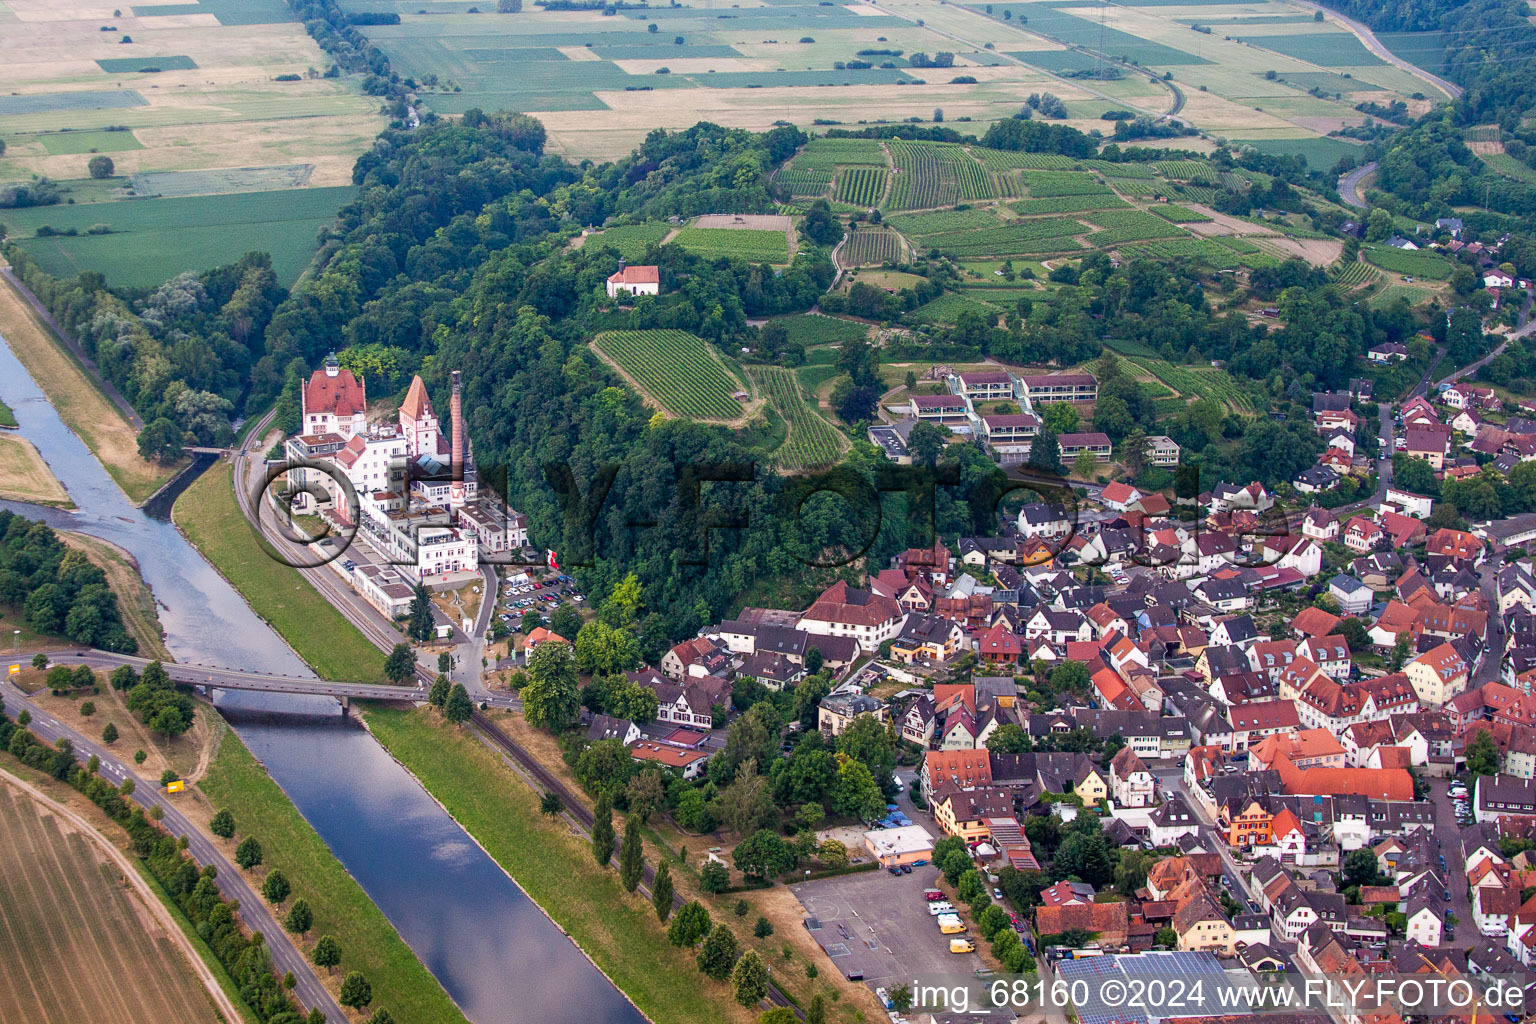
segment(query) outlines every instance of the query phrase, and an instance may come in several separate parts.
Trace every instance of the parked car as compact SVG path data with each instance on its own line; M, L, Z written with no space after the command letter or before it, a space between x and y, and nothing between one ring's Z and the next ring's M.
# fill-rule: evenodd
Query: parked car
M893 876L898 877L901 875L901 869L897 866L892 866L887 869L889 873Z
M912 870L911 865L901 865L901 872L904 874L911 874Z
M954 913L955 908L951 904L946 901L937 901L929 904L929 910L930 916L936 917L941 915Z
M992 890L993 899L1000 901L1004 900L1004 895L1001 889L994 887Z
M924 897L930 901L939 901L945 899L942 891L935 889L929 889L924 891Z

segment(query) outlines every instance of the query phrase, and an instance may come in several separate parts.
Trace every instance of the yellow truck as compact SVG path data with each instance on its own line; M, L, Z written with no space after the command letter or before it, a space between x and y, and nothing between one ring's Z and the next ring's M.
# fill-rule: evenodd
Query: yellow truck
M955 954L961 954L974 952L975 947L968 939L951 939L949 946L950 953Z
M942 934L958 934L963 933L967 930L965 926L958 917L945 916L939 918L940 929Z

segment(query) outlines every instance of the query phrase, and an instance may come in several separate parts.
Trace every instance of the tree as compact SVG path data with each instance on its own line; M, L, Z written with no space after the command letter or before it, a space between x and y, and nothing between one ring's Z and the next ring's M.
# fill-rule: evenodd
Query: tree
M742 1006L750 1008L761 1002L767 996L768 980L767 968L756 951L749 948L737 961L730 975L736 1001Z
M754 936L760 939L768 937L772 935L774 930L771 922L765 916L759 916L754 925Z
M674 895L674 888L668 863L664 860L658 865L652 884L652 903L659 921L665 923L671 914Z
M552 792L546 792L541 795L540 806L541 813L551 817L560 814L564 808L563 802L559 796Z
M118 730L114 723L108 722L102 731L101 738L103 743L110 745L118 739Z
M1027 463L1031 468L1050 473L1060 474L1062 469L1059 443L1056 434L1047 427L1042 427L1032 442L1029 458Z
M821 993L817 993L813 998L807 1011L806 1024L825 1024L825 999Z
M1092 477L1098 465L1098 461L1093 452L1085 448L1079 452L1073 461L1073 471L1079 478L1088 479Z
M948 443L947 428L941 428L924 420L914 425L908 440L908 448L915 462L931 468L935 466Z
M997 728L986 741L986 748L993 753L1027 753L1033 749L1032 739L1018 724L1008 723Z
M612 857L615 835L612 819L612 807L611 798L604 792L599 795L594 810L594 822L591 835L591 849L595 860L601 866L606 866Z
M429 594L424 584L418 582L413 592L406 631L408 636L417 643L424 643L433 638L434 624L431 612L431 603ZM442 667L440 658L439 670L446 671Z
M285 876L281 871L275 869L270 871L263 882L261 891L264 898L270 903L277 904L286 900L291 891L291 887Z
M942 123L944 119L944 116L942 108L935 108L933 115L933 119L934 123Z
M210 830L217 836L224 839L232 838L235 832L235 821L231 812L226 809L217 812L210 821Z
M740 953L739 944L731 930L721 925L717 925L708 934L699 950L698 963L699 970L707 976L718 981L724 981L729 977Z
M834 838L828 838L820 843L817 848L817 858L829 868L837 869L847 866L850 860L849 853L845 844Z
M372 993L371 986L365 975L360 972L354 971L347 974L341 986L339 1001L343 1006L359 1010L367 1006L372 1000Z
M313 926L313 914L306 900L300 898L296 899L284 921L284 927L288 932L301 935L306 934Z
M620 880L626 892L635 892L643 873L643 848L638 821L632 814L627 820L620 851Z
M469 720L473 716L474 706L463 684L454 684L443 709L444 718L451 723L460 724Z
M721 791L719 817L729 830L742 834L748 834L774 820L776 811L767 779L757 773L755 760L747 760L740 765L731 784Z
M724 864L717 861L711 860L700 870L700 886L707 893L716 894L724 892L729 887L730 879L728 868Z
M799 1024L794 1009L788 1006L779 1006L766 1011L758 1017L758 1024Z
M569 726L580 708L580 697L577 685L575 664L571 646L555 642L547 642L537 646L528 663L529 682L521 691L525 718L531 725L544 727L558 732Z
M660 772L653 770L637 772L630 780L624 792L631 814L635 816L641 824L645 824L651 815L665 803L665 789Z
M1050 678L1050 684L1053 690L1060 692L1070 692L1079 693L1085 691L1090 681L1089 671L1084 663L1067 661L1053 668Z
M169 418L161 417L150 422L138 435L138 449L142 458L166 465L176 462L182 457L184 441L182 431Z
M840 752L836 756L838 765L837 778L833 796L833 805L837 813L865 820L873 820L881 815L885 807L885 799L868 768L864 763Z
M990 941L1001 931L1010 927L1010 921L1007 912L1000 906L994 904L987 907L977 918L977 926L983 936Z
M1064 433L1072 433L1078 430L1080 417L1079 412L1075 405L1063 402L1046 404L1041 409L1043 423L1058 435Z
M398 642L387 657L384 668L385 676L396 685L401 685L412 673L415 663L414 655L408 644Z
M711 930L712 924L708 910L699 901L690 901L674 916L668 930L668 939L672 945L683 948L692 948Z
M1367 846L1347 854L1343 862L1341 874L1344 885L1367 885L1374 882L1378 873L1378 862L1375 852Z
M1357 652L1365 650L1371 646L1369 635L1363 623L1357 618L1343 618L1332 631L1331 635L1338 635L1345 638L1351 652Z
M794 852L782 838L768 829L760 829L736 846L732 856L737 869L747 876L761 878L777 876L793 868L796 860Z
M1488 729L1479 729L1474 739L1467 745L1465 753L1467 770L1474 779L1480 775L1492 776L1498 773L1500 762L1499 750Z
M311 955L311 960L317 966L332 969L340 963L341 957L341 948L339 942L333 937L328 935L320 937Z
M110 178L114 173L115 168L113 160L109 157L104 155L95 155L88 162L88 171L91 178L96 179L103 179Z
M429 691L428 698L429 704L440 709L445 708L452 689L452 685L445 675L439 674L435 679Z
M1154 936L1154 944L1169 949L1176 949L1178 945L1178 934L1171 926L1165 926L1157 930Z
M248 836L236 847L235 856L237 864L242 868L248 870L262 863L263 853L260 843L253 837Z
M827 200L819 199L812 203L802 219L800 233L809 238L818 245L828 245L837 241L842 235L842 227L832 213Z

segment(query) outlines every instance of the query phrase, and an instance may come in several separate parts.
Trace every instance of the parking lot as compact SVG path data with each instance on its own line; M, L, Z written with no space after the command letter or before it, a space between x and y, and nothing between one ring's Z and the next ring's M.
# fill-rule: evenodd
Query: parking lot
M503 580L500 589L500 600L497 610L497 617L515 632L519 627L522 616L527 610L535 610L543 616L546 623L556 608L568 603L580 607L584 599L576 584L569 576L551 571L526 571L531 581L523 584L513 584L510 579Z
M888 989L916 978L933 979L940 976L967 975L984 966L978 954L950 954L950 938L964 938L978 944L983 940L973 930L957 936L941 935L935 918L929 914L923 890L934 887L940 872L931 865L924 865L896 878L883 870L857 873L792 885L808 917L820 925L810 932L830 958L831 968L845 975L861 971L868 986Z

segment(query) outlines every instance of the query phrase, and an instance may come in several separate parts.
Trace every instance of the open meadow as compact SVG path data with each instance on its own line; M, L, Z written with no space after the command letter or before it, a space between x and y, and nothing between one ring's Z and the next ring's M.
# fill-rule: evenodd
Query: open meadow
M0 973L0 1021L155 1021L164 1024L211 1024L221 1019L189 963L154 915L122 884L121 871L74 826L5 783L0 785L0 907L4 907L4 926L0 928L0 959L8 968Z
M290 284L315 250L315 232L350 195L351 167L386 123L376 99L362 94L359 78L323 78L330 62L283 0L220 0L114 8L42 0L8 0L0 14L0 120L4 121L6 149L0 161L0 185L41 175L59 182L72 208L5 212L4 222L52 273L102 270L114 284L153 285L182 270L196 270L234 261L257 242L271 252L280 277ZM147 197L218 196L215 206L136 208ZM263 193L286 191L294 215L279 219L266 214ZM82 233L35 246L28 239L42 223ZM104 180L88 178L88 162L97 155L110 156L114 173ZM84 237L86 228L105 222L114 234Z

